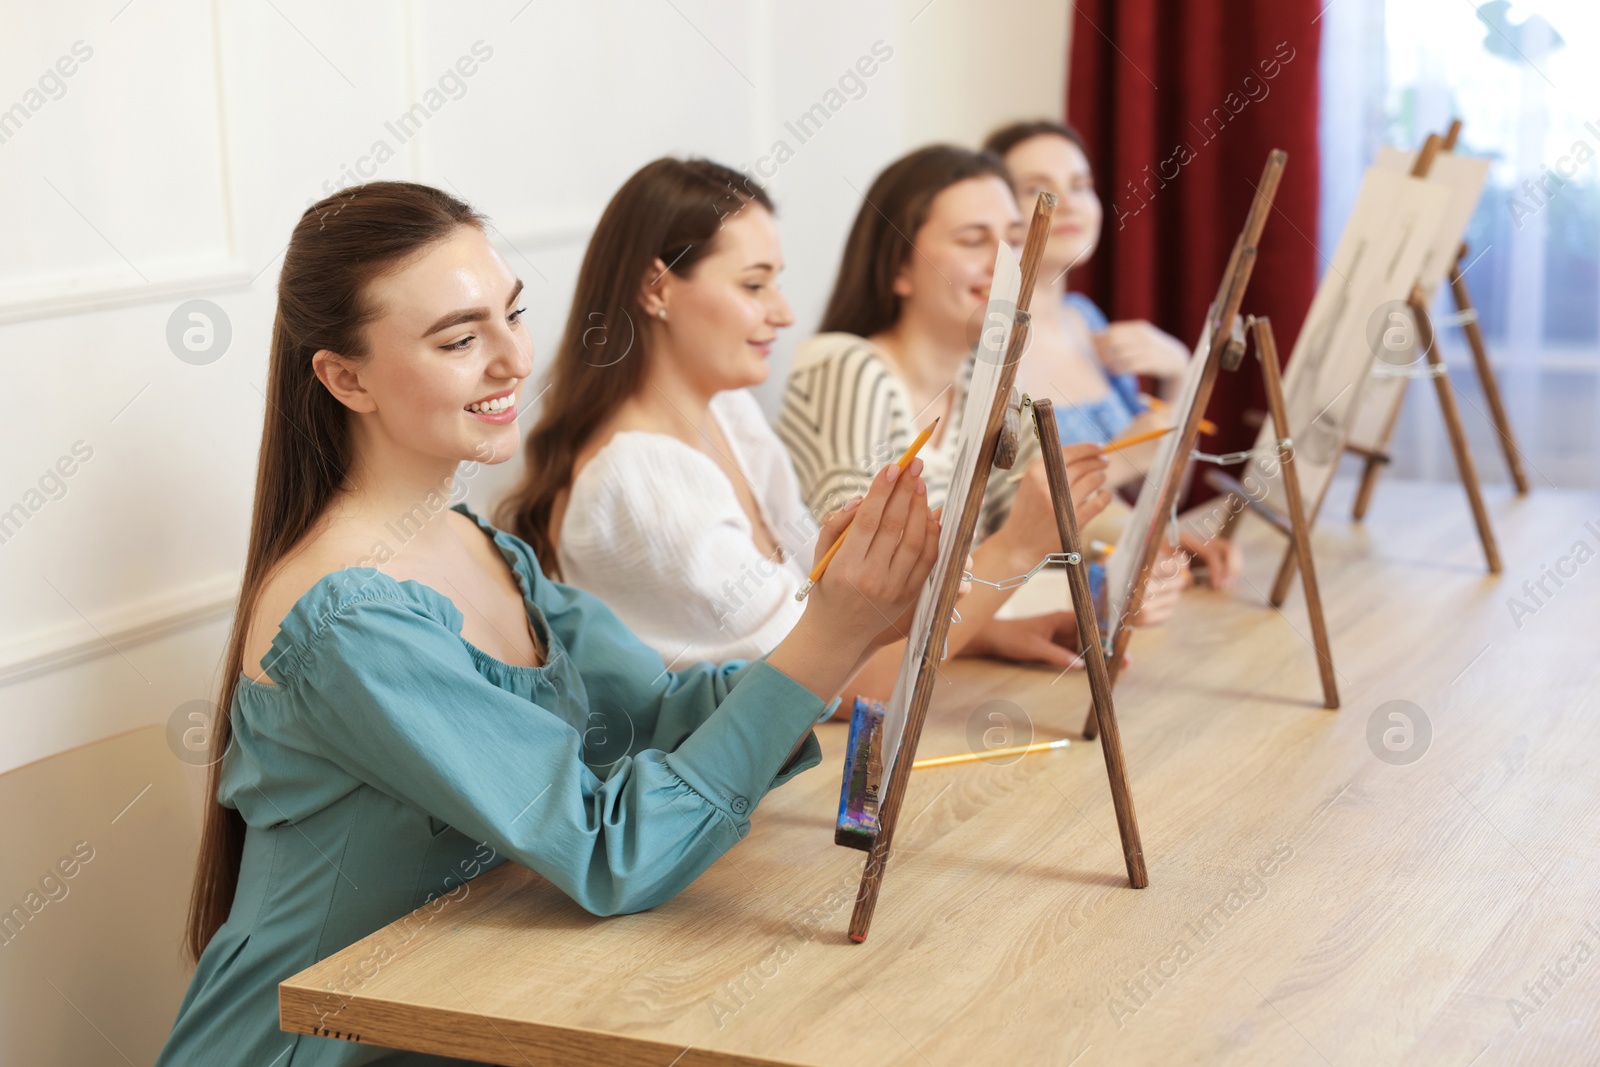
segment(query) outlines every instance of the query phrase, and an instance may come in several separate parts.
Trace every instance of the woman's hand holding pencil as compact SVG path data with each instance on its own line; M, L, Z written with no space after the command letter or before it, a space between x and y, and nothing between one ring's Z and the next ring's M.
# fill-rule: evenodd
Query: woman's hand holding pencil
M936 561L941 525L928 506L926 485L920 476L924 461L913 457L903 466L889 463L873 480L865 497L855 499L827 517L818 536L813 584L808 592L806 615L815 617L865 650L879 645L886 630L914 609L919 594Z
M822 579L822 575L837 554L839 545L845 544L845 537L840 533L811 570L811 574L795 593L795 600L804 600ZM910 466L939 425L939 419L935 419L923 428L921 433L891 466L905 471ZM836 517L843 521L842 530L848 530L854 517L853 510L862 498L855 498L829 517L829 521ZM922 464L917 464L918 473L922 468ZM822 542L818 541L818 549L822 548ZM890 475L890 481L894 481L894 475Z
M902 468L892 463L874 478L865 497L829 516L818 537L816 558L819 563L841 542L807 600L805 610L787 636L765 657L766 663L807 688L824 703L838 693L871 657L888 622L902 618L914 606L936 562L941 528L929 508L920 459Z

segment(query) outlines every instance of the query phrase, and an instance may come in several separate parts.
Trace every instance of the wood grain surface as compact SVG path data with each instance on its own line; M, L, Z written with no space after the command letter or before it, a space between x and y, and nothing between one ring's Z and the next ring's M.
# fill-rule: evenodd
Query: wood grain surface
M1092 742L999 765L983 761L914 774L896 847L894 891L883 897L869 943L851 944L844 935L864 856L831 844L844 728L820 728L826 762L763 800L750 835L680 896L647 914L592 918L537 876L508 863L470 883L461 898L414 914L306 970L280 987L284 1029L510 1065L597 1064L666 1067L777 1062L814 1065L1103 1064L1587 1064L1600 1062L1600 704L1600 494L1537 489L1523 500L1496 486L1487 499L1508 560L1503 578L1487 577L1459 485L1395 482L1363 527L1325 519L1312 534L1345 708L1325 712L1298 589L1280 613L1264 604L1282 538L1253 517L1240 522L1246 577L1233 594L1190 593L1168 627L1138 633L1116 699L1149 864L1150 888L1128 889L1102 758ZM961 660L945 664L919 752L928 756L1061 736L1077 729L1088 694L1083 673Z

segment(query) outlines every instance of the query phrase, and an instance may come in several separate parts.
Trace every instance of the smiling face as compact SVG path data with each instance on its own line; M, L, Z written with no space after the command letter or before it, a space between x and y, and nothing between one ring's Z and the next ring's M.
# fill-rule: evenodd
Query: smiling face
M519 447L518 400L533 366L533 348L518 301L524 287L480 229L464 225L370 282L364 297L376 311L365 329L367 356L352 362L322 351L314 358L319 377L345 405L358 414L357 436L433 458L498 463L513 456Z
M1014 177L1018 200L1024 204L1033 205L1040 192L1051 192L1060 198L1054 216L1050 238L1041 265L1042 276L1053 277L1088 260L1097 246L1102 224L1102 205L1094 187L1093 175L1086 156L1075 143L1056 134L1044 134L1019 142L1006 155L1005 160Z
M956 182L937 193L930 206L927 219L913 236L913 248L894 283L894 292L902 298L901 318L916 317L930 330L964 337L970 322L987 301L999 241L1017 242L1023 224L1011 189L996 175L984 175Z
M652 330L651 356L668 362L672 370L707 398L723 390L753 386L765 381L770 373L769 356L778 330L794 323L792 312L776 281L784 265L774 216L759 204L750 203L727 217L717 231L712 250L698 261L686 279L657 264L647 273L642 303Z

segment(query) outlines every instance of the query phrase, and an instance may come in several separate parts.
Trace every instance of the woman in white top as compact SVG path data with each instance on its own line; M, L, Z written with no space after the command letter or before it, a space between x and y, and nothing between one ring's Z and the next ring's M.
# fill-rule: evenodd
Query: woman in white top
M557 352L548 397L525 448L538 458L500 512L502 522L560 567L559 578L595 593L668 661L762 655L787 633L801 613L793 595L806 577L819 514L807 509L786 451L746 389L766 379L771 343L793 316L775 281L784 264L770 202L763 190L737 172L707 161L662 159L648 165L623 184L600 219L580 270L568 327ZM998 625L999 643L1016 656L1070 663L1072 643L1053 632L1033 647L1019 639L1039 631L1035 626ZM903 654L903 641L876 653L844 693L887 698ZM973 594L962 602L963 626L977 632L1005 597ZM1084 476L1078 507L1097 511L1095 477ZM1034 525L1053 536L1053 517L1046 502L1035 502Z
M788 456L772 432L756 399L747 389L735 388L715 393L706 405L708 424L721 439L716 446L736 469L732 478L705 447L696 447L674 434L647 429L617 429L602 447L585 449L586 458L571 485L555 547L565 581L596 593L670 662L760 657L782 640L805 609L793 596L808 576L809 545L815 541L818 525L803 503ZM747 511L739 489L755 506Z

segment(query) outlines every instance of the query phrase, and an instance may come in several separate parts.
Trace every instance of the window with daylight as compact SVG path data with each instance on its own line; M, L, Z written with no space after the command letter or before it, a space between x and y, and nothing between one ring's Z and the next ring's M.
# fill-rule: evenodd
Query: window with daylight
M1382 143L1414 148L1459 117L1464 125L1456 151L1492 159L1485 191L1468 231L1465 280L1475 303L1533 486L1600 487L1600 66L1591 59L1600 40L1600 7L1591 0L1545 0L1515 4L1502 0L1333 0L1323 12L1321 248L1331 252L1365 169ZM1432 391L1412 387L1393 442L1394 475L1416 478L1455 478L1454 465ZM1447 326L1439 334L1484 481L1508 480L1462 333ZM1446 287L1434 312L1440 319L1455 313Z

